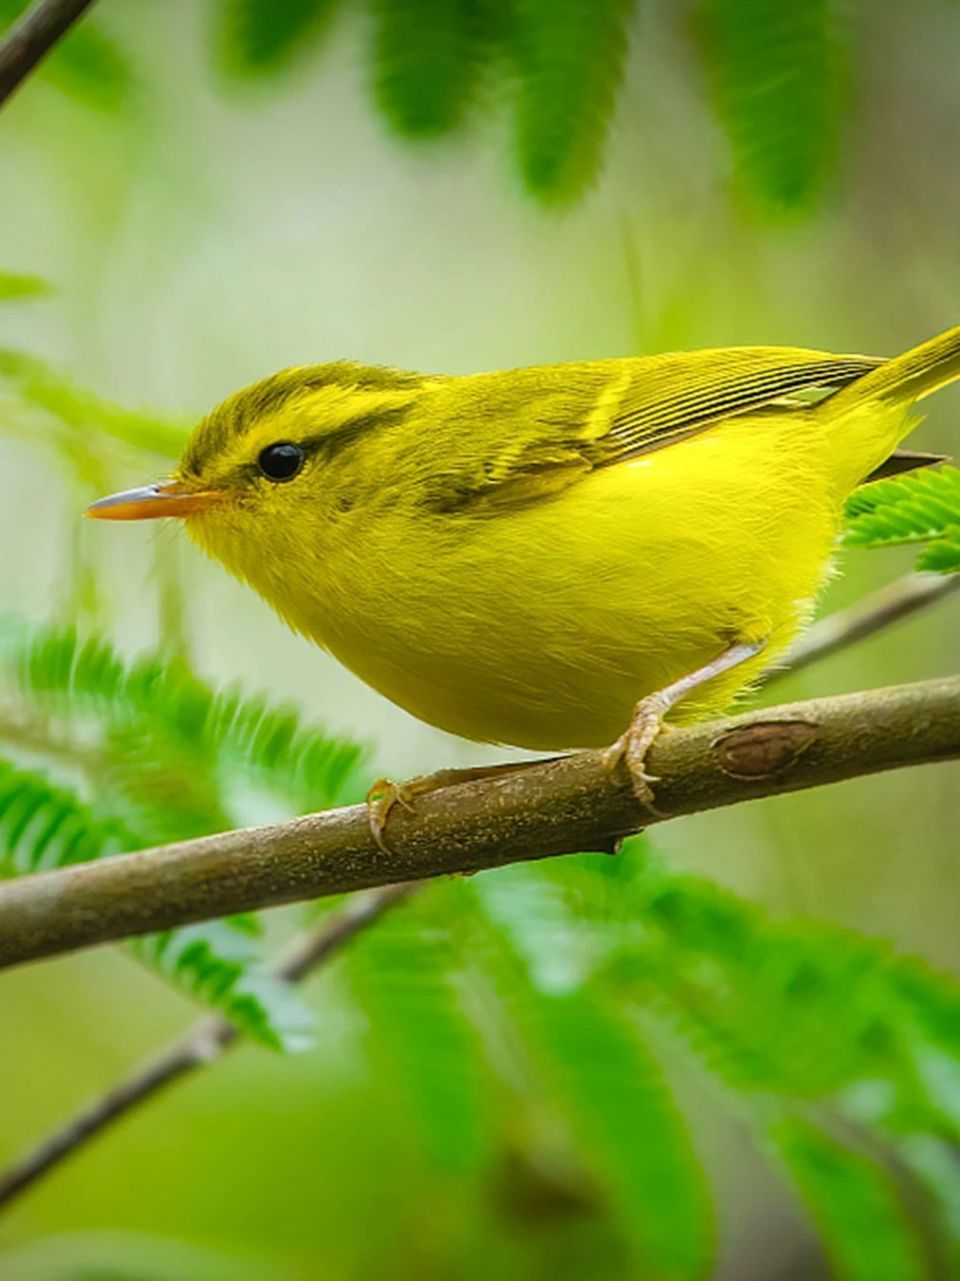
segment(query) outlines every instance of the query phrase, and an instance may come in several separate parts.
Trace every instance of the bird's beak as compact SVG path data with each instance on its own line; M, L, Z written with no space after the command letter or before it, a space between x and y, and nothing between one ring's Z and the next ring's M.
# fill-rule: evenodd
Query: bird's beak
M213 490L201 490L191 489L176 480L124 491L102 498L87 508L84 514L88 518L126 521L158 518L191 516L207 509L224 498L223 493Z

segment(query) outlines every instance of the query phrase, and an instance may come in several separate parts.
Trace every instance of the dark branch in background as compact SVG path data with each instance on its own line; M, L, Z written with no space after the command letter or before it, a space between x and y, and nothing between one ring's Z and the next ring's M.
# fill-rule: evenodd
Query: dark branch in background
M778 707L663 733L651 751L649 765L657 779L655 814L639 803L624 772L607 770L601 751L587 751L529 766L513 774L446 788L420 798L412 812L396 806L389 830L391 853L377 847L363 805L326 812L267 827L239 830L26 877L0 885L0 967L193 922L307 899L586 850L614 852L621 837L670 818L876 772L960 756L960 676Z
M219 1016L208 1016L198 1021L186 1034L155 1056L38 1145L21 1160L0 1174L0 1207L6 1206L83 1144L172 1083L219 1058L240 1036L237 1027ZM277 977L294 984L325 962L394 905L412 893L413 885L387 887L352 900L343 910L297 940L279 960L273 972Z
M6 101L90 5L94 0L39 0L11 28L0 45L0 106Z
M931 574L911 573L879 589L847 608L829 615L816 623L803 634L788 653L782 665L768 673L767 681L792 673L874 634L941 600L960 588L960 574Z

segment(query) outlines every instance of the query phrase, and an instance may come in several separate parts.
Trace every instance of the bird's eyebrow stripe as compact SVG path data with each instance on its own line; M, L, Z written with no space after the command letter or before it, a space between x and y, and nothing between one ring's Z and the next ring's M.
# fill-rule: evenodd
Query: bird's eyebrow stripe
M356 442L387 427L399 425L407 416L411 406L407 403L363 413L347 419L332 430L300 438L297 442L308 454L323 453L328 461Z

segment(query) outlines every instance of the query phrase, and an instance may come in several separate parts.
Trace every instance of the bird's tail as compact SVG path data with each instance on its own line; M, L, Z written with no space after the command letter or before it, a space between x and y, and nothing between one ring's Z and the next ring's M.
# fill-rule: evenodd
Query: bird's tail
M960 324L914 348L881 364L830 399L832 410L838 414L865 404L881 402L905 408L960 378Z
M839 495L843 497L886 463L900 443L921 421L921 415L911 409L916 402L960 378L960 325L898 356L884 362L821 403L816 411L826 434L830 470Z

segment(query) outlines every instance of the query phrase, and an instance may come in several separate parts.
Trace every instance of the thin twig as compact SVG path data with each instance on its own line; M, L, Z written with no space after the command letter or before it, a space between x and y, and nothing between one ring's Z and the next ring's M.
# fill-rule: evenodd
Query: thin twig
M849 607L829 615L816 623L801 636L780 664L767 673L766 680L768 684L779 677L798 671L886 628L938 602L960 588L960 574L941 575L910 573L866 596Z
M365 806L333 810L266 827L238 830L24 877L0 885L0 967L197 921L318 897L584 850L614 851L622 836L674 817L877 772L960 756L960 676L794 704L662 733L650 752L649 767L658 778L655 813L637 798L624 768L610 769L603 751L580 752L487 780L447 787L419 798L411 811L398 806L391 816L388 851L374 840Z
M238 1027L219 1016L208 1016L195 1023L186 1034L154 1056L37 1145L19 1161L0 1174L0 1207L5 1207L82 1146L137 1107L183 1077L219 1058L239 1037ZM334 916L294 941L273 970L277 977L294 984L321 966L355 936L377 921L386 911L410 895L415 886L392 886L357 897Z
M40 0L13 25L0 46L0 105L6 101L91 4L94 0Z

